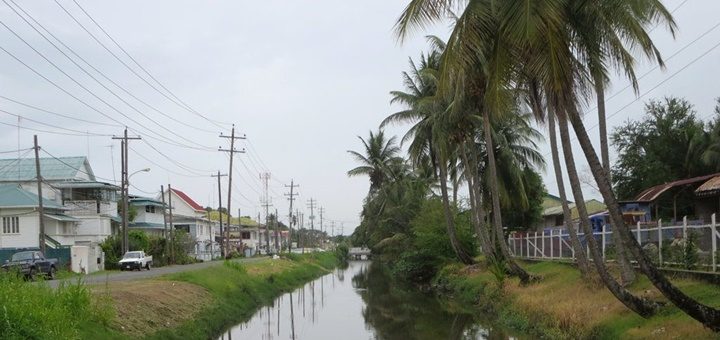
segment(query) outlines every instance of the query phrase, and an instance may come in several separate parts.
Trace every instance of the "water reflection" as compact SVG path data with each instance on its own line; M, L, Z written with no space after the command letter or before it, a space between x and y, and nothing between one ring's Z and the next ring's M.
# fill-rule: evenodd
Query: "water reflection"
M492 327L485 317L466 312L457 307L411 289L407 289L391 284L386 271L381 265L368 262L352 262L346 269L338 269L332 274L319 278L292 292L279 297L270 305L263 308L250 319L237 325L226 332L221 339L301 339L472 339L509 339L508 335ZM352 280L344 280L347 274Z

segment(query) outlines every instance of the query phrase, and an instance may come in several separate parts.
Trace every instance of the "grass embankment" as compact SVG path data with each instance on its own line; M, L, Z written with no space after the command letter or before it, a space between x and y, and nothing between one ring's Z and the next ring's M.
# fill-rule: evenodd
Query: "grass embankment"
M333 253L316 253L301 256L293 255L289 259L269 260L244 264L233 262L226 262L221 266L216 266L200 270L169 275L166 279L202 287L207 294L207 298L190 318L175 327L167 328L154 332L150 332L159 329L154 325L148 325L148 328L139 332L151 338L204 339L218 335L227 328L252 316L259 307L269 303L278 296L295 288L308 281L326 273L338 263ZM130 310L127 315L134 315Z
M233 261L227 261L220 265L198 270L174 274L151 280L110 283L104 285L88 286L79 282L61 284L56 290L43 283L29 283L13 275L0 273L0 339L117 339L158 338L206 339L218 335L225 329L252 315L259 307L272 301L275 297L327 272L338 264L335 255L330 252L304 255L291 255L287 258L274 260L270 259L244 264Z
M444 268L435 279L437 285L456 298L476 304L485 309L493 310L498 316L498 321L504 325L533 335L551 338L650 339L690 338L695 339L717 339L718 335L714 334L670 304L665 307L653 318L643 319L626 308L610 294L608 290L597 284L582 280L577 270L566 264L544 262L540 263L529 263L524 266L531 273L542 276L541 282L522 287L516 279L506 280L501 285L491 272L477 266L467 267L452 265ZM711 306L720 307L720 286L695 280L678 278L671 280L686 293ZM666 301L645 277L638 276L638 280L629 288L634 293L660 301Z

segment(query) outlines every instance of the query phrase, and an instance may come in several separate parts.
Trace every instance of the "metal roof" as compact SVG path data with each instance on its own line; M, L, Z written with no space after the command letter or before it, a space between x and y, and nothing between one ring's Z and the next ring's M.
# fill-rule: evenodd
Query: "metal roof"
M172 189L173 192L182 200L186 203L192 208L196 211L200 212L204 212L205 210L202 206L195 201L182 191L181 191L177 189Z
M84 189L101 189L116 190L120 190L122 189L118 186L110 183L93 181L69 181L65 182L53 183L52 186L58 188Z
M698 196L710 196L716 194L720 191L720 176L716 176L708 180L695 190L695 194Z
M684 179L666 183L654 186L643 191L635 198L634 202L650 202L654 201L662 194L668 190L675 187L686 185L694 184L700 182L706 181L711 178L718 176L720 176L720 173L713 174Z
M147 228L158 229L162 229L166 228L164 224L155 223L143 222L130 222L128 226L131 228Z
M62 214L44 214L44 216L58 221L65 222L80 222L81 220L77 218Z
M19 185L13 184L0 185L0 208L19 207L38 207L39 203L38 196L35 194L23 189ZM43 204L45 208L54 209L63 209L63 207L54 201L43 197Z
M606 205L603 203L594 199L592 199L585 202L586 208L589 215L591 215L603 212L607 209ZM558 216L563 215L563 209L562 205L548 208L543 211L542 216ZM575 203L569 203L569 207L571 211L571 217L573 220L579 218L579 214L576 207Z
M46 180L65 180L82 179L86 176L80 176L79 173L87 174L87 177L94 181L95 177L90 167L86 157L81 156L78 157L40 158L41 176ZM24 158L22 159L0 159L0 181L27 181L36 179L36 167L34 158Z
M142 197L134 197L136 198L131 198L129 201L130 204L138 206L155 206L162 207L166 205L160 201L152 198Z

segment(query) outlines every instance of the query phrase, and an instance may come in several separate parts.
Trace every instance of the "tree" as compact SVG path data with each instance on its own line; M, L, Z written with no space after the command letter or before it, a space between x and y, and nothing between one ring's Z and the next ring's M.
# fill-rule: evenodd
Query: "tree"
M382 129L375 133L371 131L367 140L359 136L358 137L364 145L364 154L356 151L348 150L347 152L351 154L360 165L348 171L348 176L368 176L370 179L370 194L374 193L393 175L391 172L393 166L403 161L398 156L400 149L396 143L396 137L392 137L387 139Z

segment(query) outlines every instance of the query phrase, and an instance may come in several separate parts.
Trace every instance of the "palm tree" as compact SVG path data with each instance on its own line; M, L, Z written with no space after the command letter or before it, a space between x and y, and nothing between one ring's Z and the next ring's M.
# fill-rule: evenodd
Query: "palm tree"
M396 137L392 137L387 139L383 130L379 130L377 133L369 132L369 137L366 141L363 137L358 136L364 147L363 154L357 151L347 150L361 165L358 166L348 171L348 176L368 176L370 179L370 187L369 191L370 195L374 194L387 180L393 176L392 171L393 165L403 160L398 156L400 149L396 142Z

